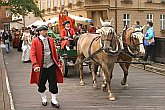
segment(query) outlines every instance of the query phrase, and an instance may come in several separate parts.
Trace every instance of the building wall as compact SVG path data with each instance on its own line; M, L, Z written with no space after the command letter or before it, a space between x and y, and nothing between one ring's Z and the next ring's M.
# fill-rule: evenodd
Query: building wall
M6 29L7 27L10 28L10 25L9 25L11 20L11 14L10 13L8 13L9 16L6 16L6 12L7 12L6 9L7 7L1 7L1 9L0 9L0 30L3 30L5 26ZM6 27L6 26L8 26Z
M27 16L25 16L25 26L27 27L34 22L40 19L40 17L34 17L36 16L32 13L31 13ZM23 25L24 27L23 23L22 16L21 19L17 19L12 21L11 23L10 21L10 29L15 28L22 29Z
M73 3L72 8L68 8L67 6L70 0L61 0L64 1L64 8L68 10L70 14L78 15L82 15L83 17L87 17L91 19L93 19L95 27L96 26L101 26L99 19L100 17L104 20L109 20L112 18L114 19L112 23L114 26L115 27L117 22L117 33L122 32L124 26L123 25L123 15L125 14L129 14L130 16L130 26L132 26L135 21L135 20L139 20L141 24L142 25L146 25L147 19L147 14L153 14L153 18L154 28L157 36L159 36L161 35L160 30L160 15L163 14L165 15L165 4L160 4L161 0L152 0L155 2L151 3L147 3L148 0L132 0L132 3L124 3L123 0L83 0L83 2L81 6L76 6L77 0L73 0L72 3ZM58 8L56 12L52 11L49 13L45 12L47 13L43 14L45 19L47 20L55 16L58 16L60 4L60 0L55 0L57 2L57 6L56 7ZM117 11L117 21L115 21L116 15L116 9ZM54 0L52 0L51 1L52 3L53 4ZM117 1L117 5L116 3L115 1ZM46 1L48 1L49 0L44 0ZM43 0L39 0L42 1L44 1ZM51 5L53 7L55 6Z

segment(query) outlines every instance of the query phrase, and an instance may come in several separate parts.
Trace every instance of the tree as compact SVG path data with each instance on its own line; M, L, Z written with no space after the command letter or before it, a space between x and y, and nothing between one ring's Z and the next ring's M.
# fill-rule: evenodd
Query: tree
M17 15L22 15L23 19L23 23L25 28L25 16L26 16L31 12L32 12L36 15L34 16L38 16L42 18L41 13L38 7L37 6L37 1L35 0L12 0L4 1L0 0L0 6L8 6L8 8L6 8L12 12L12 14Z

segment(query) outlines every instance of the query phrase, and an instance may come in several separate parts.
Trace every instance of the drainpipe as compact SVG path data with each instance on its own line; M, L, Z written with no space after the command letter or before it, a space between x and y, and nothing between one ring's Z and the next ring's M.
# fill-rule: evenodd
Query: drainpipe
M115 0L115 28L117 34L117 0Z

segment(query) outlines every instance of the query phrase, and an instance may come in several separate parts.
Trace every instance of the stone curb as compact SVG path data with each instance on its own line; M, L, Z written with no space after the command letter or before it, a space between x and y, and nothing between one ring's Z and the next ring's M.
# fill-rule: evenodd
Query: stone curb
M0 60L1 64L0 62L1 66L0 64L2 75L3 86L4 92L3 90L4 97L4 101L3 99L4 103L4 110L15 110L14 103L13 102L13 98L11 93L10 84L9 86L9 81L7 73L6 65L5 64L4 57L2 52L1 43L0 46Z
M159 68L161 67L157 67L150 65L146 65L145 68L145 70L151 72L161 75L165 76L165 69ZM132 64L131 66L136 68L143 69L144 71L144 66L142 65L138 65Z

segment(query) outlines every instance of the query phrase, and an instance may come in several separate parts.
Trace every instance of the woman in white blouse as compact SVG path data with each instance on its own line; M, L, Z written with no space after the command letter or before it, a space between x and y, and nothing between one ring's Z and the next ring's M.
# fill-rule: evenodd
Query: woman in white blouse
M22 53L22 60L21 58L22 62L26 62L30 61L30 49L31 41L31 37L30 32L28 28L25 28L25 30L22 37L23 41L22 48L23 52Z

